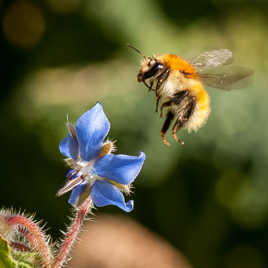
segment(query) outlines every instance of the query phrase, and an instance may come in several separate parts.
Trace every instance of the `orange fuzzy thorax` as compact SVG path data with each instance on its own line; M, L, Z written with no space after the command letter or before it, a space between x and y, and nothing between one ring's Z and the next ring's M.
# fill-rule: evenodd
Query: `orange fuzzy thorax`
M188 131L197 130L206 122L210 112L210 99L201 81L200 80L197 72L193 66L185 60L176 55L170 54L164 54L161 58L165 65L166 65L170 68L171 72L175 72L180 71L178 72L184 73L184 77L186 78L185 82L187 83L186 88L190 93L190 94L196 98L197 104L193 113L190 119L185 125Z
M193 95L197 98L198 103L202 104L206 107L209 101L207 93L204 88L201 82L199 81L197 72L193 66L185 60L176 55L172 54L166 54L164 55L163 56L163 60L166 65L172 70L176 70L187 74L186 77L189 78L194 79L198 79L198 81L192 82L191 85L189 89Z
M187 74L187 78L198 78L198 75L194 67L189 63L185 60L176 55L172 54L166 54L162 56L163 58L164 63L172 70L178 70Z

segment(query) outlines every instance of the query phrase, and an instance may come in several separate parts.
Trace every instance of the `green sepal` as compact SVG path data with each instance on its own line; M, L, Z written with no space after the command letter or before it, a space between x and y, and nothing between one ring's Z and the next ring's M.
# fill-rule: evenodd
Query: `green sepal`
M34 265L29 264L31 263L26 263L23 261L17 261L12 257L10 248L7 241L0 235L0 267L3 268L34 268ZM27 254L27 258L25 259L28 259L28 254L30 253L25 253ZM20 255L23 259L23 255L21 254Z
M2 238L1 234L0 236L0 267L7 268L13 268L17 267L17 262L13 260L12 255L11 257L10 249L8 245L8 242Z

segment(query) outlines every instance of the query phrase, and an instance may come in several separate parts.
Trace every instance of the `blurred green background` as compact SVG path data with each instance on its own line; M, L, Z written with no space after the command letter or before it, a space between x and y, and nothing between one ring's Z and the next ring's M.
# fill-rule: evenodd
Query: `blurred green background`
M115 139L120 153L137 155L140 150L148 155L143 169L135 184L135 210L129 215L166 239L186 256L194 267L209 268L261 268L268 267L267 249L268 235L268 164L267 84L268 56L268 1L232 0L177 1L157 0L137 0L133 1L113 0L78 0L8 1L1 0L0 4L1 20L0 51L1 81L0 85L1 155L0 205L4 207L20 208L30 213L35 212L37 219L44 219L54 239L60 236L59 229L64 229L67 217L70 213L70 207L67 203L68 195L57 199L55 193L63 183L67 169L58 150L58 144L65 135L66 114L74 122L81 114L94 105L97 100L102 102L105 111L112 124L109 137ZM189 134L184 130L179 133L185 143L184 148L173 142L170 149L161 144L159 132L163 122L154 111L154 93L148 94L144 86L135 80L140 61L139 56L125 46L128 42L139 48L147 55L158 53L175 53L187 59L209 49L228 48L233 51L236 63L254 69L254 83L245 89L228 92L208 88L211 98L212 112L206 125L196 133ZM123 212L113 206L97 210L118 215Z

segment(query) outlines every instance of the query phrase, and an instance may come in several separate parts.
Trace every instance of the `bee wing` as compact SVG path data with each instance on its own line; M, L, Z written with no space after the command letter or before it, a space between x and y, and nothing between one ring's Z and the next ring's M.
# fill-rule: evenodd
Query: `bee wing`
M231 65L229 66L221 66L223 67L213 69L213 71L206 73L199 73L199 76L202 81L206 86L227 90L237 89L243 87L244 87L250 83L249 79L252 74L253 74L253 70L249 69L250 68L244 67Z
M232 52L230 50L226 49L221 49L217 50L213 50L205 52L194 58L190 60L189 61L192 66L198 71L196 72L200 72L223 65L226 65L231 63L233 58L232 56Z

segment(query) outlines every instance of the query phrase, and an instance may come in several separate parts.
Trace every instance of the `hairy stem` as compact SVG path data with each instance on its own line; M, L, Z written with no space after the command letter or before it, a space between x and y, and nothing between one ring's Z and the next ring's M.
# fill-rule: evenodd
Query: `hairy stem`
M52 256L50 249L47 243L44 235L40 228L34 222L27 218L19 215L15 215L17 216L9 216L5 217L6 220L9 226L14 227L18 225L19 226L19 230L23 230L20 228L26 228L29 232L28 237L26 238L30 238L29 242L33 248L39 251L43 266L47 268L51 268Z
M12 241L10 242L9 243L10 247L11 247L16 250L21 251L25 251L30 252L33 250L31 249L22 243L13 241Z
M31 245L33 250L39 249L38 248L38 242L35 238L33 234L27 229L23 228L20 226L19 225L18 231L28 240Z
M89 196L82 204L78 209L71 225L68 229L67 234L66 232L65 238L60 247L56 257L55 256L54 262L52 267L55 268L61 268L64 263L66 262L68 255L73 243L75 240L83 223L84 219L86 215L89 210L91 202L91 198Z

